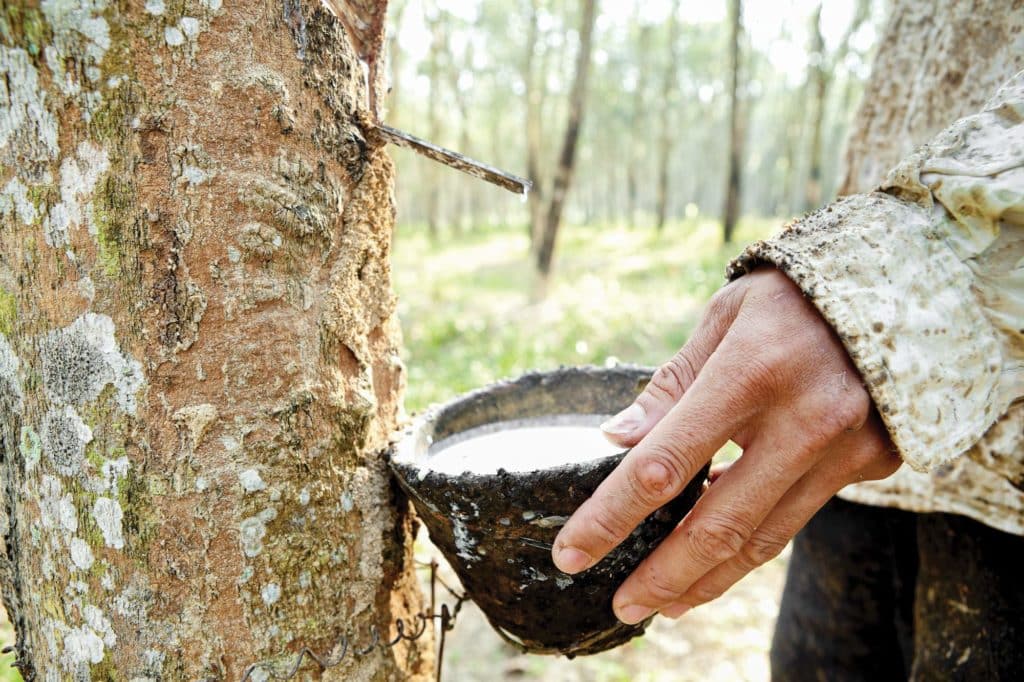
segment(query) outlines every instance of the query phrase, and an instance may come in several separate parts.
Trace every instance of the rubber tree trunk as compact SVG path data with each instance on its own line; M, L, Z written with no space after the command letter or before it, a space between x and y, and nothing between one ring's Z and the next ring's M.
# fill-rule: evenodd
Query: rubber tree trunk
M583 0L580 33L580 42L576 62L575 74L570 94L568 119L550 198L541 242L537 254L537 264L542 290L551 273L557 235L560 226L566 197L572 180L576 157L576 150L583 118L591 60L592 39L596 16L597 0Z
M723 241L727 244L732 243L736 223L738 219L740 209L741 191L743 143L743 131L739 111L740 106L739 98L740 45L742 26L742 0L730 0L730 17L731 25L729 53L729 150L725 199L722 215L723 227Z
M5 607L16 629L20 666L27 679L238 680L251 663L290 665L303 646L324 654L344 632L365 645L370 627L392 633L391 622L421 609L411 561L412 523L377 454L396 425L403 375L388 260L393 213L392 163L364 125L367 97L362 73L338 21L315 2L291 0L116 3L86 1L5 3L0 10L0 572ZM426 677L432 668L427 641L351 656L318 679L371 680Z

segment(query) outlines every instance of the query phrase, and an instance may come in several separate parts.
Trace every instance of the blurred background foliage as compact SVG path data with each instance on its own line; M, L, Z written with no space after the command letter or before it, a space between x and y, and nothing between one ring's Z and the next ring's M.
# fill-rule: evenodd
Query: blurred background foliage
M724 268L736 247L722 247L717 220L685 219L670 223L662 233L604 225L567 225L561 239L559 264L545 300L531 301L531 269L528 239L523 229L489 227L465 233L456 241L432 242L421 228L398 237L392 261L403 329L407 370L406 408L412 412L503 377L515 376L529 369L576 364L658 364L668 359L685 341L697 321L703 303L722 285ZM746 218L740 223L738 238L747 241L769 234L779 223L773 220Z
M563 364L661 364L687 341L708 298L722 285L725 265L746 243L772 234L787 221L833 198L842 180L843 142L870 71L871 54L888 10L885 0L782 0L776 3L729 0L605 0L597 5L578 147L549 275L540 268L538 241L547 204L560 168L587 0L391 0L389 124L538 182L531 202L396 148L398 216L391 264L404 337L407 373L406 408L413 413L494 380ZM521 655L501 640L470 601L446 645L444 678L463 682L526 679L556 682L768 680L768 653L788 558L787 551L746 578L720 598L675 621L657 618L645 636L604 654L571 660ZM723 238L730 174L735 184L737 221L729 244ZM424 561L437 555L423 533L416 550ZM719 454L735 458L736 446Z
M525 200L401 149L396 149L398 218L393 265L409 369L407 407L412 411L501 377L560 364L622 362L657 364L683 344L707 298L721 285L724 264L748 241L768 235L789 219L830 200L841 181L843 141L870 69L871 53L888 9L882 0L748 2L741 7L736 88L740 224L731 244L723 244L721 223L729 177L731 15L737 0L682 2L675 0L606 0L598 5L576 162L550 279L538 276L530 206ZM537 191L547 196L559 161L579 41L582 0L392 0L390 11L390 88L385 119L393 125L517 174L528 175L531 134L535 134ZM531 101L538 125L530 129Z

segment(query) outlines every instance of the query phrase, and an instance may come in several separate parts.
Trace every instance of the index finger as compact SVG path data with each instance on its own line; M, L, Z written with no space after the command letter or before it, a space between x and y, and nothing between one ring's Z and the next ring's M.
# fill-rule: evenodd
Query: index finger
M715 371L714 354L707 367L681 399L601 484L590 498L578 508L555 539L552 554L556 567L568 574L577 573L595 564L623 540L649 515L676 497L748 417L753 410L753 404L735 384L727 379L727 372Z

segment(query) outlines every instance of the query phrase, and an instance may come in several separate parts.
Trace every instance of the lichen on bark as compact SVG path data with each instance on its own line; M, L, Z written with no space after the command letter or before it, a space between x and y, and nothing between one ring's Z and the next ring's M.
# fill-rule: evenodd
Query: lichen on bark
M338 21L314 2L108 2L24 0L0 9L0 84L0 137L0 476L2 487L0 577L24 672L47 679L238 679L247 665L291 663L301 647L325 652L343 633L387 632L397 616L407 618L420 608L411 561L412 519L395 499L379 454L399 419L402 373L388 259L393 218L391 161L364 133L366 93L362 73ZM425 677L430 664L426 640L348 660L324 679L366 680Z

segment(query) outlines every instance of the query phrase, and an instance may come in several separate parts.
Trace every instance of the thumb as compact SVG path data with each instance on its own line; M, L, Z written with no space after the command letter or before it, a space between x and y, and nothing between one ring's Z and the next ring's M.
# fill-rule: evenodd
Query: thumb
M711 300L697 329L683 348L666 363L657 369L641 394L626 408L603 423L600 428L611 442L624 447L631 447L637 444L681 398L697 376L735 319L747 289L746 282L739 286L742 279L721 288Z

